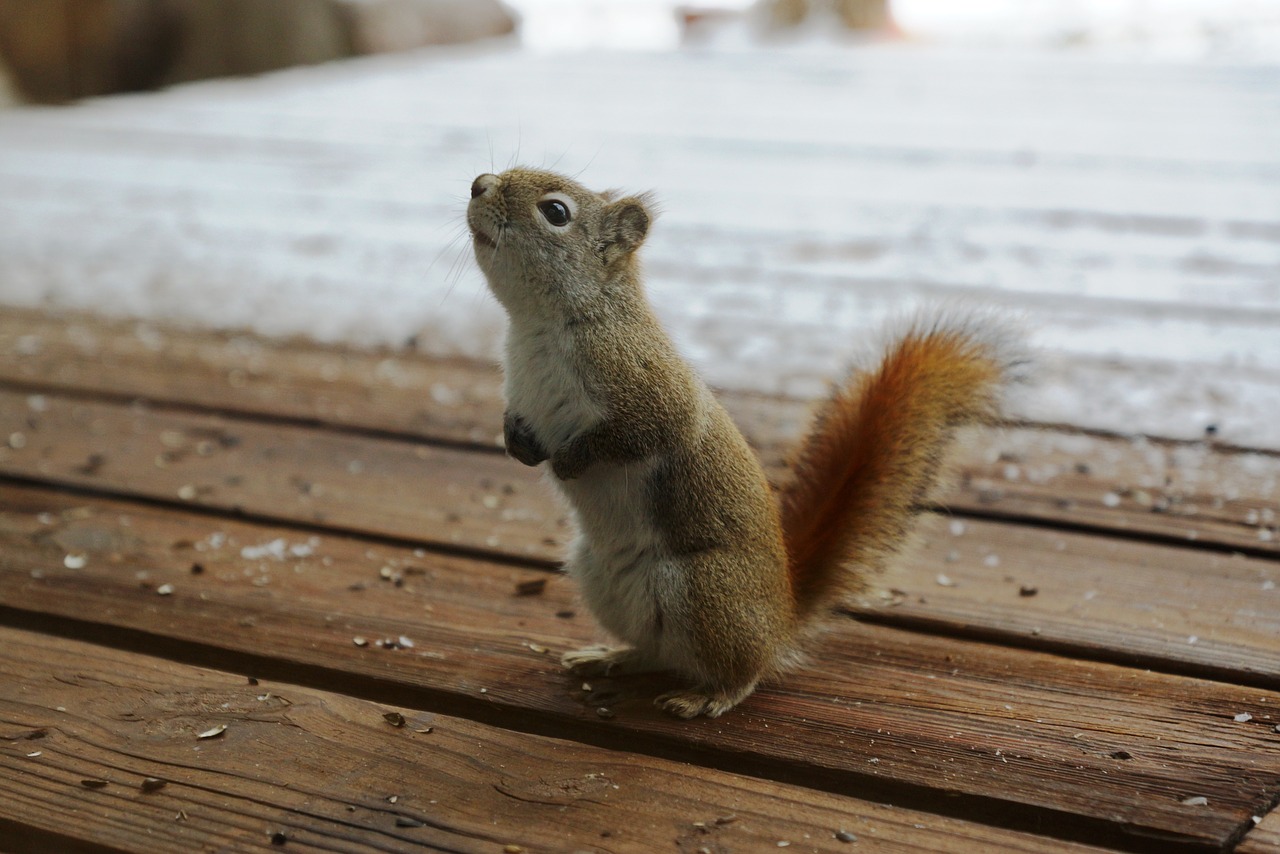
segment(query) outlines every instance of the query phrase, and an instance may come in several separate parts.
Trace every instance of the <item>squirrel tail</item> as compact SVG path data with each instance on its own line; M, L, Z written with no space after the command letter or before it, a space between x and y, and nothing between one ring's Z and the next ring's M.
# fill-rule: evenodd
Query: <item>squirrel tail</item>
M794 478L782 495L781 511L792 591L801 623L861 588L867 575L878 571L906 545L914 520L938 484L956 429L997 420L1004 391L1025 363L1012 336L999 325L977 316L957 316L918 322L892 345L876 370L854 373L818 412L814 428L792 463Z

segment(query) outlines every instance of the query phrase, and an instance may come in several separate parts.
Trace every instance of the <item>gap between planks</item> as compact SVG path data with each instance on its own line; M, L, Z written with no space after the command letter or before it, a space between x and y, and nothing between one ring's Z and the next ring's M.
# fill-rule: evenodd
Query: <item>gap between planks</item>
M1248 564L1239 554L1227 559L1211 558L1207 566L1189 566L1173 586L1192 580L1203 586L1195 602L1165 593L1170 581L1169 556L1137 549L1122 555L1089 537L1073 536L1049 540L1033 528L1011 532L980 522L965 526L936 517L925 521L924 553L912 556L872 584L873 592L844 611L858 620L928 634L954 637L1266 689L1280 687L1280 662L1270 641L1273 631L1256 606L1257 588L1264 596L1277 588L1280 571ZM449 546L404 534L379 534L353 528L251 514L110 491L0 476L14 488L53 489L69 498L130 501L157 510L175 510L216 521L233 519L289 528L295 535L338 536L440 556L469 558L541 571L555 568L551 562L463 546ZM1210 619L1200 619L1196 608L1205 601L1215 602ZM1181 627L1182 635L1162 628L1169 621ZM1236 615L1226 624L1215 620L1219 613ZM941 565L956 576L930 574ZM1004 554L1004 566L990 562ZM955 539L969 532L969 541Z
M96 844L135 850L160 844L187 849L263 844L279 833L282 844L378 851L422 845L437 850L492 850L506 843L542 850L650 851L672 842L683 851L699 847L764 849L787 841L794 850L849 850L835 834L844 831L885 852L1088 852L1100 849L705 768L693 776L682 763L490 727L455 717L377 704L287 683L246 681L244 677L13 629L0 631L0 734L0 780L14 842L55 842L59 851ZM165 782L151 793L139 788L148 776ZM218 725L226 728L218 738L198 738ZM404 723L385 718L399 712Z
M502 404L498 373L473 364L329 348L295 342L280 344L244 336L158 331L151 327L80 319L71 324L35 313L17 312L15 318L0 317L0 353L7 349L15 358L0 360L0 382L31 397L55 390L93 402L155 401L161 411L247 418L291 428L323 426L353 435L451 448L497 450ZM1225 453L1215 446L1061 433L1039 425L981 434L960 456L961 486L947 497L953 512L1084 530L1261 555L1280 553L1280 457L1256 453ZM809 419L808 403L749 395L727 395L725 402L776 478L786 478L782 459Z
M1254 691L1242 701L1239 688L943 639L905 639L884 628L835 626L819 663L763 691L722 722L673 723L647 705L653 687L596 686L616 694L617 721L600 720L545 652L589 639L588 626L562 613L573 608L566 585L551 582L538 597L514 597L515 570L468 561L424 558L332 537L297 565L266 563L251 579L238 546L289 533L231 521L221 528L229 540L214 550L191 550L209 534L207 520L115 502L97 509L56 494L31 492L6 514L6 547L0 554L3 602L23 603L30 629L59 623L121 627L155 649L261 665L284 679L329 679L417 707L428 697L446 704L441 708L517 729L541 726L610 747L646 751L837 791L852 790L957 816L978 812L1009 828L1069 821L1079 837L1136 850L1173 850L1126 836L1125 828L1183 844L1220 846L1242 828L1241 820L1271 802L1280 783L1280 746L1262 733L1280 703L1280 694ZM419 652L363 649L352 646L352 635L392 636L411 635ZM94 544L84 568L60 566L71 543ZM407 573L402 588L378 577L374 566L395 564ZM1177 799L1207 793L1211 806L1189 812ZM1230 721L1243 709L1254 716L1252 725ZM199 554L203 572L190 574L192 555ZM171 595L157 596L158 584L173 583ZM51 513L55 529L36 517L39 512ZM370 579L352 593L351 577ZM428 608L415 618L414 603Z
M339 435L316 431L76 402L51 397L13 426L26 430L24 447L0 452L0 468L13 482L50 483L96 495L121 495L166 507L184 503L222 515L254 517L322 533L337 531L382 541L545 566L558 557L568 530L562 513L532 472L498 456ZM1272 685L1280 672L1280 656L1269 636L1280 630L1265 619L1266 597L1280 597L1280 567L1275 562L1038 528L934 517L925 519L926 549L909 557L885 583L902 590L888 619L918 626L950 623L952 633L976 630L1019 646L1067 646L1078 653L1221 678L1252 684ZM21 413L30 402L0 393L0 413ZM1019 597L1022 585L1045 594Z

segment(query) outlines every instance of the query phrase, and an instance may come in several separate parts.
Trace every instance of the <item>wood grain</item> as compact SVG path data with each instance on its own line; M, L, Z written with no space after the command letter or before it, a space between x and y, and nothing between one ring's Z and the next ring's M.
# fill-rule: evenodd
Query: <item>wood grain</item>
M1274 854L1280 850L1280 811L1274 810L1264 816L1259 816L1261 822L1249 831L1235 850L1235 854Z
M515 587L527 570L380 546L329 534L312 544L293 531L35 490L5 488L0 590L7 620L45 625L57 618L65 631L145 648L157 654L316 682L339 679L348 692L412 698L413 706L635 750L689 757L708 764L845 792L889 792L930 809L967 808L1010 821L1051 821L1065 834L1140 834L1182 843L1222 846L1280 793L1280 745L1273 736L1280 693L845 622L837 623L815 651L813 664L759 692L726 719L688 724L665 719L648 702L657 684L597 681L590 696L556 666L551 652L592 640L594 630L576 610L569 585L555 579L537 596L517 596ZM403 635L413 647L356 646L353 638L398 639ZM260 557L252 548L281 538L284 560ZM606 701L617 718L600 718L592 706ZM404 579L400 586L382 577L384 566ZM83 555L84 566L67 567L67 554Z
M16 310L0 314L0 382L44 390L134 398L231 413L245 413L403 436L406 440L500 448L501 380L495 368L470 362L430 360L407 353L372 352L101 320L82 316L64 318ZM1267 554L1280 554L1280 457L1268 454L1224 452L1209 445L1083 435L1048 429L1009 429L977 435L960 456L958 486L945 497L953 510L1054 524L1067 524ZM727 408L778 478L786 454L807 426L810 401L732 393L723 395Z
M703 768L692 776L687 765L496 728L426 711L381 705L285 683L248 683L245 677L23 631L0 628L0 791L4 798L3 818L35 837L116 846L123 850L257 848L275 844L350 851L441 850L490 852L515 843L528 850L645 851L667 846L764 849L788 840L794 850L849 850L834 834L842 829L885 851L1039 852L1100 850ZM142 790L147 777L165 781L162 789ZM384 715L401 713L405 724L395 727ZM198 735L225 726L218 737L201 739Z
M35 410L29 396L0 391L0 435L22 435L21 447L0 447L0 471L9 475L337 531L549 565L560 559L569 530L561 511L534 471L497 455L379 437L43 395ZM924 544L882 582L893 609L876 611L875 618L988 637L1007 643L1069 649L1092 656L1280 687L1279 566L1273 561L1028 527L935 517L926 521ZM1041 592L1020 596L1023 586Z

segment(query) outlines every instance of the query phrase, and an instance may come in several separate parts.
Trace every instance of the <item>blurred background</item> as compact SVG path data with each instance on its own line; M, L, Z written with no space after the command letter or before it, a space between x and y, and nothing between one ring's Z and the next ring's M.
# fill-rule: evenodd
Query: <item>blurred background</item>
M518 162L570 172L592 187L655 190L663 211L644 251L652 300L681 347L718 386L809 398L878 340L876 330L921 306L960 300L1022 316L1046 355L1042 381L1019 415L1038 421L1181 438L1203 437L1280 450L1280 30L1278 0L775 0L686 3L634 0L0 0L0 214L0 306L75 311L449 357L495 360L505 322L474 268L461 217L473 176Z
M1271 59L1280 48L1280 5L1271 0L819 0L712 0L702 4L679 4L665 0L443 0L4 0L0 4L0 52L7 67L8 96L50 101L152 87L219 75L256 73L291 65L518 33L519 43L534 51L568 51L599 48L669 50L683 45L865 35L989 47L1032 47L1118 55L1243 61Z

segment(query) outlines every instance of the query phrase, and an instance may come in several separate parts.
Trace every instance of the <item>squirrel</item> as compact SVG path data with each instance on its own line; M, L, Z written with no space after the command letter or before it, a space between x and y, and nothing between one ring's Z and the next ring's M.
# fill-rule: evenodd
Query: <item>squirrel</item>
M822 407L792 463L793 481L776 498L756 455L702 380L677 352L646 300L637 255L653 220L650 197L594 192L556 173L517 168L475 178L466 215L477 263L509 318L504 357L504 439L508 454L529 467L548 462L553 481L567 500L577 533L565 565L598 623L624 644L566 652L561 663L581 676L674 671L692 683L657 698L656 703L679 718L718 717L750 695L760 681L798 663L802 644L830 610L899 552L934 489L956 429L997 419L1002 395L1024 361L1002 325L972 315L918 322L893 344L877 369L853 374Z

